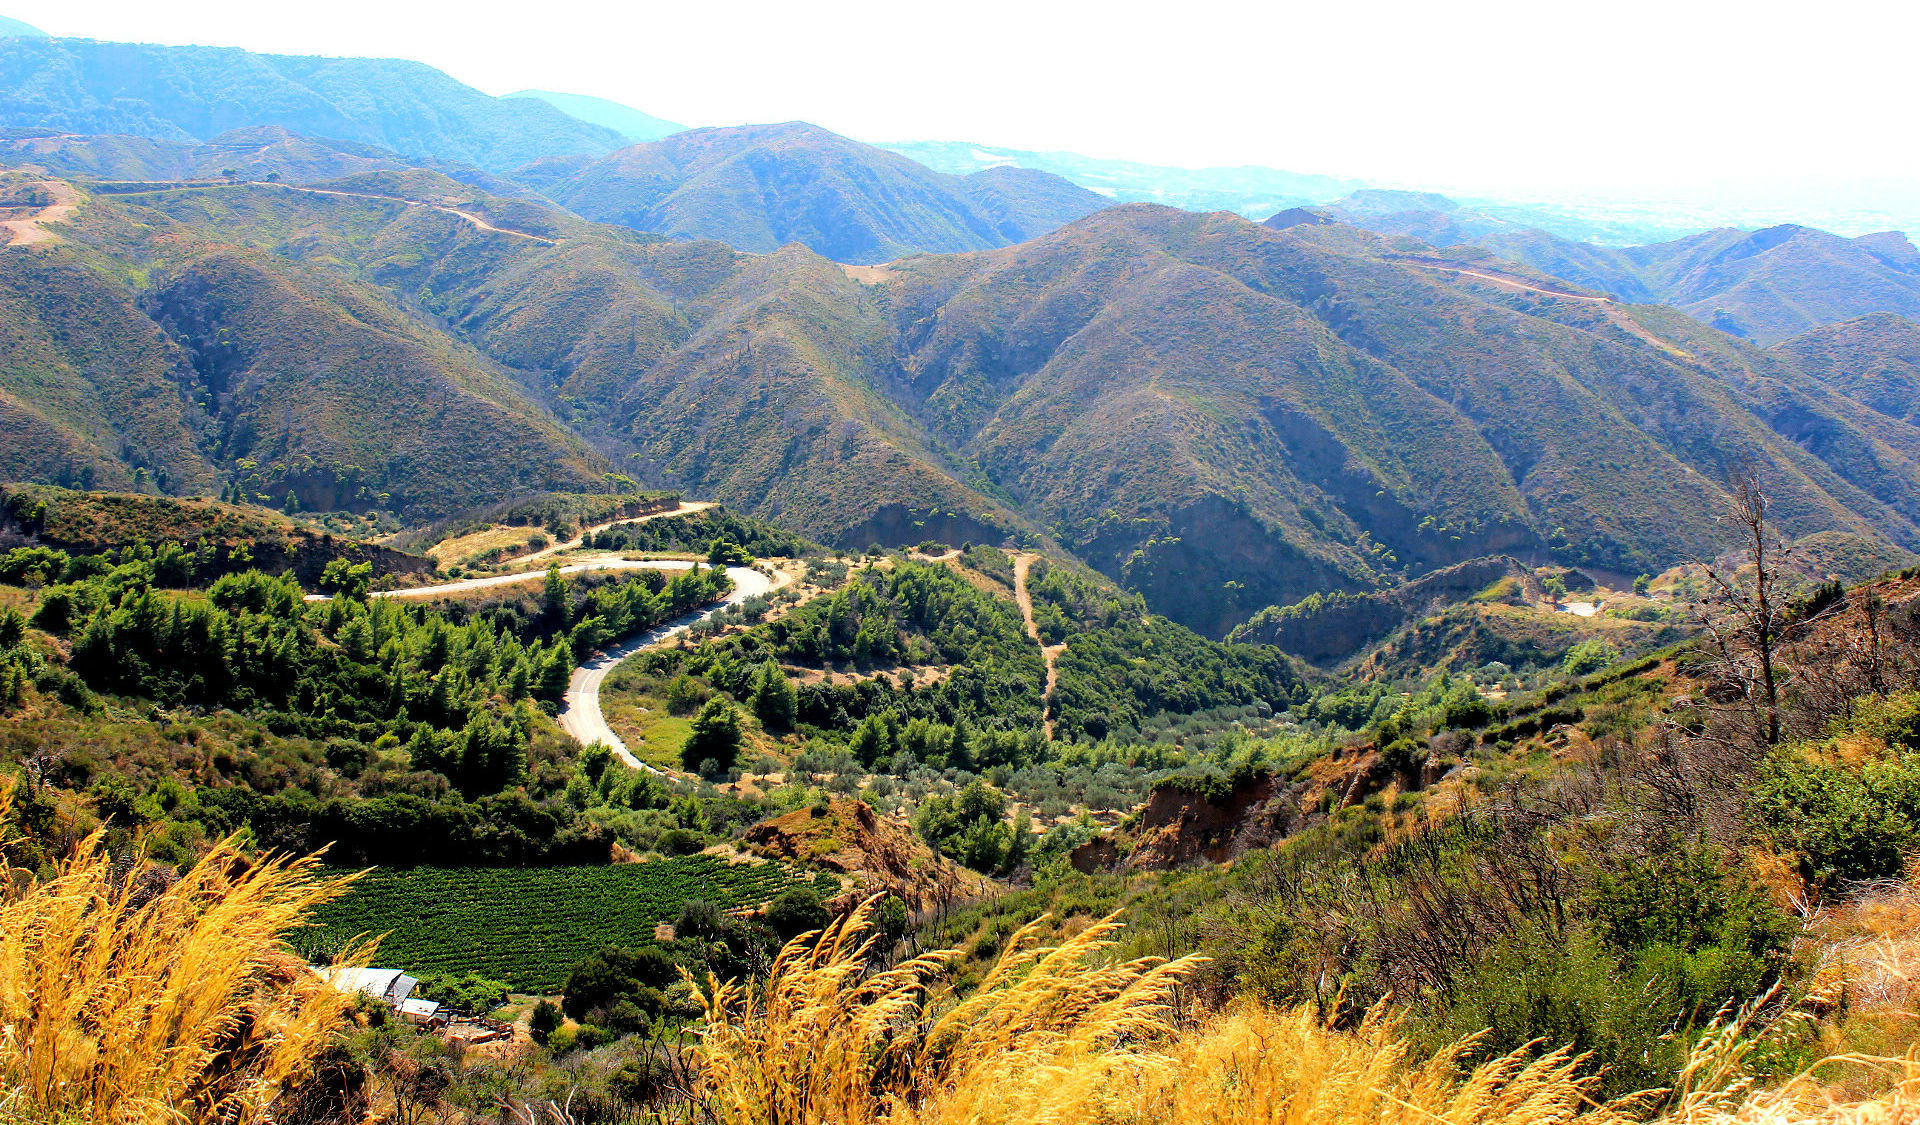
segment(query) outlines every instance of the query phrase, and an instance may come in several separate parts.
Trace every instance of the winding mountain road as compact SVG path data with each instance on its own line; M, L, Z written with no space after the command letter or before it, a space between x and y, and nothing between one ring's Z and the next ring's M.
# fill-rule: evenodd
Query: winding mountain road
M767 593L785 582L784 574L779 581L748 567L727 567L735 589L720 602L655 627L594 655L575 669L557 717L562 728L585 746L597 741L604 743L623 764L665 776L663 772L641 761L609 727L600 706L599 692L611 669L635 653L675 637L721 609ZM544 580L544 570L463 580L431 586L369 593L372 598L419 599ZM644 560L611 559L590 561L557 568L562 575L605 570L688 570L694 565L693 561L672 559ZM327 601L330 595L306 595L306 602Z
M426 208L462 219L483 231L521 238L548 245L555 245L558 240L528 232L495 226L480 215L443 204L391 195L330 189L263 181L239 181L237 186L272 186L291 191L317 195L374 200L401 203L411 207Z
M620 525L640 523L676 516L693 514L713 508L716 503L705 501L682 502L677 508L635 516L625 516L598 524L586 526L573 538L518 558L517 562L529 562L581 547L592 536Z
M562 728L584 746L597 741L606 745L623 764L664 776L664 772L639 760L609 726L602 712L599 697L602 685L613 668L637 652L675 637L725 606L735 605L771 591L776 583L766 575L750 568L728 567L735 588L723 602L656 627L597 654L574 670L558 717ZM649 564L668 569L686 569L690 562L664 560Z

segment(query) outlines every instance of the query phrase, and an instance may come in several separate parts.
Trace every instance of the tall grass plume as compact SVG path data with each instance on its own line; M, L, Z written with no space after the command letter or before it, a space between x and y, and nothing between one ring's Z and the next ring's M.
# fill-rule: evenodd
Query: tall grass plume
M0 863L0 1087L8 1114L29 1119L108 1125L156 1123L242 1123L257 1119L287 1084L300 1078L344 1023L349 999L321 981L287 950L281 935L302 923L309 909L342 893L347 878L322 878L315 857L293 860L243 857L234 839L222 840L178 879L157 878L143 863L117 861L98 831L81 842L44 880ZM11 794L0 790L0 822L5 820Z

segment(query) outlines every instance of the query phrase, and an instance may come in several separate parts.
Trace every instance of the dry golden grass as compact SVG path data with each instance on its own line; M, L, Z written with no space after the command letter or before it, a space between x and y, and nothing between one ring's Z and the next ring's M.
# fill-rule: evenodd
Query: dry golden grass
M828 929L812 945L798 940L782 952L764 995L732 985L715 985L700 1046L705 1107L728 1125L1071 1123L1217 1122L1226 1125L1549 1125L1578 1120L1604 1125L1630 1120L1643 1099L1598 1106L1590 1095L1595 1082L1566 1051L1502 1057L1462 1075L1457 1061L1471 1043L1416 1063L1386 1017L1377 1012L1352 1032L1331 1030L1306 1011L1243 1006L1176 1034L1170 1021L1173 990L1193 962L1105 961L1116 927L1109 919L1049 949L1036 946L1032 926L1016 935L985 982L963 997L938 982L957 955L939 951L869 976L861 913Z
M503 557L510 557L527 549L530 542L536 534L549 541L552 537L540 526L522 526L492 525L465 535L441 541L424 553L443 565L465 562L488 551L498 550L503 552Z
M0 864L0 882L13 889L0 904L0 1113L29 1120L131 1125L151 1123L242 1123L256 1119L286 1081L297 1079L343 1026L348 1002L288 952L280 935L301 923L310 908L339 894L346 880L318 878L315 859L250 861L226 840L170 886L151 883L139 863L116 862L96 832L42 882ZM0 791L0 821L8 796Z
M1418 1125L1440 1121L1452 1125L1541 1125L1578 1120L1600 1125L1636 1120L1645 1097L1601 1105L1591 1098L1597 1078L1564 1048L1533 1057L1525 1051L1487 1061L1463 1075L1459 1059L1472 1045L1471 1039L1419 1062L1412 1059L1408 1043L1395 1034L1391 1020L1377 1010L1353 1030L1330 1030L1307 1008L1284 1011L1247 1005L1219 1016L1178 1039L1169 1052L1169 1064L1154 1072L1158 1082L1137 1099L1128 1121L1201 1121L1223 1125Z
M699 1050L707 1108L727 1123L1024 1122L1085 1121L1110 1087L1158 1059L1134 1045L1161 1031L1171 990L1192 962L1133 961L1109 965L1095 963L1116 927L1111 921L1088 929L1057 948L1039 948L1031 925L1013 936L994 971L964 998L937 982L959 953L941 950L876 974L866 973L872 940L864 936L869 905L827 928L813 944L799 939L782 950L763 994L734 984L713 984Z
M1916 988L1920 988L1920 887L1912 879L1872 886L1848 901L1817 916L1815 923L1819 936L1813 993L1837 1006L1842 1001L1854 1007L1891 1007L1906 1010L1913 1002Z

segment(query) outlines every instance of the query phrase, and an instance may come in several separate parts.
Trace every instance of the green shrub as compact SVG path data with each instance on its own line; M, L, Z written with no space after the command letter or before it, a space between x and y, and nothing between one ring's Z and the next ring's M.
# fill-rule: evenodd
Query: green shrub
M1603 669L1619 658L1619 650L1613 645L1597 638L1580 642L1568 650L1563 660L1562 671L1566 676L1580 676Z
M633 948L608 947L582 961L569 976L564 987L562 1007L566 1014L579 1020L591 1013L611 1010L622 1001L631 1002L650 1015L658 1012L665 1002L661 989L676 979L677 971L672 957L658 947Z
M690 733L682 750L682 764L691 770L710 760L718 767L714 772L722 772L731 768L737 757L742 738L740 713L736 707L725 699L715 697L707 701L692 722Z
M492 1011L507 1003L510 987L505 983L483 977L476 973L469 972L464 974L432 973L422 975L414 995L469 1013L484 1014Z
M1799 853L1814 879L1843 881L1895 877L1903 871L1906 856L1916 848L1916 825L1920 823L1920 754L1910 753L1856 767L1812 761L1800 749L1788 747L1776 751L1763 766L1755 794L1755 808L1777 843Z

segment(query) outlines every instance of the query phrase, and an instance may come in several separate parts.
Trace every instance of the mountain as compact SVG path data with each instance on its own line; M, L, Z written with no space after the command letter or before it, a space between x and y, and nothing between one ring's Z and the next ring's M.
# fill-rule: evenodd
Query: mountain
M1802 226L1782 225L1758 231L1716 230L1673 242L1623 252L1661 299L1725 330L1767 345L1818 326L1877 311L1920 317L1920 253L1900 234L1888 232L1850 239Z
M1470 270L1418 243L1327 221L1274 230L1233 217L1134 204L1101 210L1020 245L850 269L798 244L746 255L713 240L668 240L577 222L536 238L476 224L507 204L481 195L461 209L243 181L90 196L56 242L0 251L8 265L85 272L102 305L97 332L29 321L16 348L50 357L4 388L36 430L8 429L0 449L34 479L62 479L42 453L57 439L100 474L166 466L169 490L238 474L252 493L433 514L534 487L587 487L613 464L640 481L714 499L834 544L1027 541L1066 548L1181 622L1218 636L1267 605L1290 604L1317 590L1367 591L1490 553L1636 573L1718 553L1725 543L1720 479L1746 460L1767 467L1778 523L1794 537L1835 530L1887 548L1920 546L1920 429L1856 402L1782 352L1763 351L1671 310L1554 295L1550 279L1481 255ZM80 285L19 278L6 295L29 306Z
M713 238L743 250L763 253L796 241L835 261L868 265L919 252L953 252L1002 246L1029 239L1107 204L1102 198L1045 173L1007 169L957 177L933 172L910 160L801 122L688 131L652 143L633 146L592 162L551 161L523 170L520 178L586 218L687 239Z
M297 224L346 243L373 237L370 254L414 253L425 244L454 256L463 238L542 245L531 237L485 232L453 213L376 198L342 197L265 184L92 197L58 241L0 250L0 412L7 420L0 446L0 476L85 487L152 488L179 494L209 494L234 481L278 506L290 492L307 509L386 509L428 518L522 491L598 486L607 464L481 352L446 335L411 305L326 263L300 264L314 236L286 230L269 253L235 243L221 233L248 220ZM179 220L142 206L161 197L179 212Z
M1753 231L1718 229L1648 246L1608 247L1572 240L1432 194L1369 191L1355 193L1324 208L1328 215L1382 233L1414 238L1436 247L1472 245L1562 279L1629 301L1669 304L1723 330L1768 345L1823 325L1878 311L1920 316L1920 253L1897 231L1847 238L1804 226L1784 225Z
M494 195L532 197L528 190L503 178L457 162L404 157L377 145L300 136L276 125L230 130L205 142L164 140L122 135L79 136L44 130L17 129L0 136L0 167L37 169L59 177L99 180L190 181L234 177L252 180L279 179L289 183L314 184L374 173L399 173L423 182L434 181L437 191L458 193L460 184Z
M1784 363L1668 312L1622 323L1591 303L1513 292L1403 259L1393 244L1337 224L1274 232L1232 219L1129 206L1100 213L1027 245L962 259L918 259L893 266L888 303L914 345L902 366L907 396L933 433L977 460L984 473L1078 553L1184 621L1214 632L1255 608L1324 587L1363 587L1399 570L1422 570L1497 551L1524 550L1630 571L1704 552L1720 539L1718 478L1743 456L1778 467L1781 518L1808 532L1842 524L1913 542L1920 433L1869 413Z
M0 16L0 38L16 37L27 38L48 38L47 33L18 20L4 16Z
M1362 186L1357 180L1252 166L1191 169L1088 157L1068 152L1035 152L962 142L896 142L879 146L908 157L941 173L963 176L993 168L1020 168L1051 173L1117 202L1153 202L1195 211L1229 210L1251 216L1266 214L1284 206L1331 201Z
M121 134L173 141L209 140L231 129L267 125L301 134L378 145L407 156L455 161L501 172L544 157L573 153L600 154L616 148L624 138L613 130L579 120L542 101L526 98L492 98L422 64L401 60L345 59L269 55L228 48L156 46L69 39L0 38L0 127L40 128L75 134Z
M580 120L613 130L632 142L652 141L686 130L687 126L661 119L619 103L593 96L538 90L523 90L504 96L508 98L529 98L543 101Z
M1920 424L1920 324L1895 314L1877 313L1813 330L1775 345L1774 351L1792 360L1796 366L1833 386L1836 390L1888 416Z

